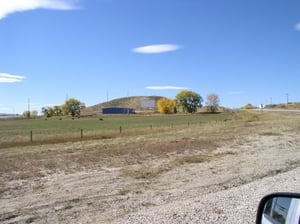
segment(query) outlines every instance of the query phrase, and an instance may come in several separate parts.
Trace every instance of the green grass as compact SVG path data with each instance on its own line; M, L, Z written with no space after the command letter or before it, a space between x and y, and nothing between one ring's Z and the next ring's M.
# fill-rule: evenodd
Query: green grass
M62 117L63 118L54 117L46 119L45 118L27 119L0 119L0 143L12 143L12 144L32 141L40 143L42 142L53 143L69 140L73 141L82 137L87 138L110 138L110 137L120 133L120 126L122 133L137 132L146 132L160 128L168 128L193 125L210 122L219 122L231 118L231 114L227 113L222 113L216 114L161 115L143 115L103 116L101 121L99 117L84 117L80 118Z

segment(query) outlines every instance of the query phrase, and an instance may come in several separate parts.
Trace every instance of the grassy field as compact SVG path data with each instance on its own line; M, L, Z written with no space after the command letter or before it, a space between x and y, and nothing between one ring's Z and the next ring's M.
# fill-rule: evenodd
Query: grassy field
M272 115L253 113L230 113L208 114L203 113L190 115L162 115L140 116L136 115L126 116L103 116L101 121L99 117L88 117L72 119L71 117L53 118L45 120L44 118L30 119L17 119L0 120L0 174L7 175L9 179L27 179L33 177L39 177L46 170L53 172L60 170L66 172L78 171L83 167L87 169L94 169L98 164L109 167L122 167L125 174L139 179L157 175L182 163L196 163L213 159L208 153L219 145L231 141L241 134L246 134L253 123L260 123L269 119L274 120ZM170 162L149 168L149 166L137 168L130 165L143 164L147 161L154 161L169 158L170 154L180 155ZM194 150L198 153L189 155L185 152ZM268 131L262 132L273 135L276 131L272 129L272 133ZM30 140L30 131L34 132L32 142ZM80 133L81 129L85 130L81 139ZM122 133L119 132L122 125Z
M51 143L96 138L111 138L121 133L130 135L133 134L154 131L160 129L168 129L183 126L198 125L210 122L223 122L226 120L232 119L232 113L209 114L205 114L181 115L130 115L116 116L90 117L77 118L65 117L60 117L28 119L0 119L0 148L22 144L35 143Z
M137 211L141 208L154 207L161 203L168 206L176 201L190 199L202 194L225 190L268 176L287 171L299 165L299 145L300 119L299 114L277 113L267 113L239 111L231 113L180 115L157 115L103 116L101 121L98 117L85 117L73 120L68 117L46 119L42 118L27 120L0 120L0 223L42 223L46 221L53 223L86 223L86 218L97 216L101 221L95 223L109 223L113 219ZM29 133L32 129L34 141L30 142ZM80 136L80 129L84 130L82 140ZM122 133L118 130L122 125Z

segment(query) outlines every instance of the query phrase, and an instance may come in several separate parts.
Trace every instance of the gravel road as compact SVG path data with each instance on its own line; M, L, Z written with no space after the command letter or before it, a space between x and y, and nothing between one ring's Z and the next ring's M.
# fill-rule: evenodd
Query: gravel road
M182 201L173 202L167 205L159 206L148 209L144 209L136 213L126 216L121 219L115 221L114 223L198 223L221 223L225 224L240 223L255 223L257 207L260 200L264 195L277 191L294 192L300 192L300 168L295 169L272 177L267 177L241 186L218 192L202 195Z
M187 191L175 200L169 203L149 208L144 208L138 212L129 214L120 219L114 221L114 223L221 223L225 224L240 223L255 223L257 208L260 200L264 195L275 192L300 192L300 168L299 163L300 159L299 144L299 135L294 133L285 133L284 135L278 136L249 136L248 139L241 144L235 144L218 149L217 153L223 153L230 152L228 156L218 161L210 162L210 165L201 164L204 170L216 169L212 173L206 172L206 176L197 176L185 186L180 187ZM210 181L210 176L220 184L214 186ZM192 170L202 171L200 166ZM219 170L221 175L215 176ZM203 186L208 186L204 191ZM188 175L187 171L184 175Z

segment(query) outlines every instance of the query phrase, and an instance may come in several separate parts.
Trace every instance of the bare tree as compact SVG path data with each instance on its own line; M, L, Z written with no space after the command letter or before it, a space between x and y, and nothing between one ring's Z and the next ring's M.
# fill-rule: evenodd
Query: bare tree
M210 93L207 97L206 102L208 112L214 113L217 112L220 100L218 95L213 93L211 95Z

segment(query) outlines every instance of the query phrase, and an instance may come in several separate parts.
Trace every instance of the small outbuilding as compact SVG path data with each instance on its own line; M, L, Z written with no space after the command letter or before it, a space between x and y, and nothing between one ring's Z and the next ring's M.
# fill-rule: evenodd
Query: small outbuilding
M108 108L103 108L102 110L102 114L133 114L135 113L135 109L131 108L117 107L110 107Z

